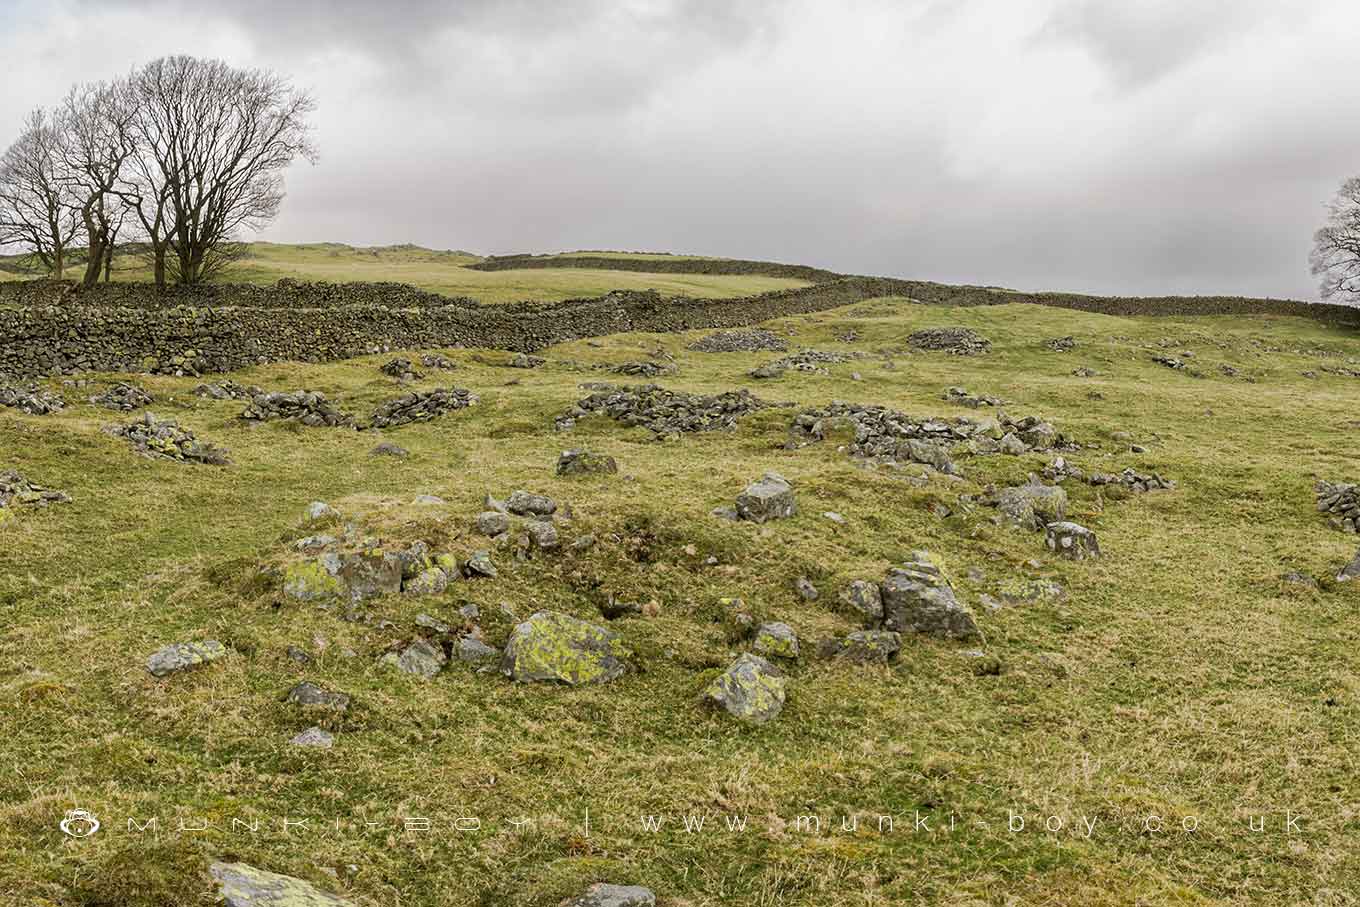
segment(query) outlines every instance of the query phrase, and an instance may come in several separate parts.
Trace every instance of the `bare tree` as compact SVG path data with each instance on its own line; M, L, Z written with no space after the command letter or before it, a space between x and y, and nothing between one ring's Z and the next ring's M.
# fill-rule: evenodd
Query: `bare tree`
M58 120L37 108L26 119L23 133L0 157L0 246L15 245L34 254L53 278L60 279L64 274L67 250L75 244L82 226L72 189L64 171L63 150L64 141Z
M118 190L123 181L123 169L137 151L131 126L134 112L126 83L96 83L73 88L64 101L60 113L64 178L69 182L77 205L88 245L84 285L91 286L99 281L123 217L124 202Z
M132 125L139 151L123 191L147 236L157 284L163 286L169 276L186 285L201 282L219 270L236 253L232 239L242 228L259 229L275 217L284 195L282 172L298 157L314 162L316 155L306 118L315 108L310 95L293 89L286 80L268 71L238 69L219 61L174 55L154 61L133 74L130 81L136 116Z
M1323 298L1330 298L1338 293L1360 296L1360 177L1352 177L1344 182L1330 206L1327 223L1316 232L1310 260L1312 273L1321 278L1320 293Z

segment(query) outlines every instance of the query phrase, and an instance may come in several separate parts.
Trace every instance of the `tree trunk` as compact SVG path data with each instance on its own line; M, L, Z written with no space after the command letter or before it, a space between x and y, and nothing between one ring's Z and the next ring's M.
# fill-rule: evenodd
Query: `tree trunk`
M166 281L166 274L165 257L166 251L163 244L156 244L154 247L154 280L158 290L164 290Z
M54 279L61 280L64 274L64 249L59 246L56 250L54 263L52 271Z
M106 246L103 267L104 268L103 279L106 284L111 281L111 270L115 244L112 240Z
M90 243L86 270L83 280L83 286L90 287L97 283L101 273L106 245L101 239L92 239Z

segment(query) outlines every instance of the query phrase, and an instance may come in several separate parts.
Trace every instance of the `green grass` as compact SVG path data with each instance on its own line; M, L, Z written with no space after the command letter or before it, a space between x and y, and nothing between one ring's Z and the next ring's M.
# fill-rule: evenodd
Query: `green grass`
M730 297L809 285L803 280L747 275L658 274L597 269L533 269L498 271L475 271L464 267L481 259L467 252L431 250L409 245L365 248L333 243L299 244L253 243L248 256L219 275L219 281L269 285L283 278L313 281L397 281L451 296L471 296L487 302L511 302L531 299L549 301L596 296L615 289L634 290L655 289L665 294L709 298ZM124 255L116 257L112 276L115 281L150 281L153 272L139 256ZM0 279L21 279L14 271L0 270ZM67 270L67 278L79 278L82 269L75 266Z
M506 353L446 351L463 366L452 378L482 395L478 408L384 434L413 451L409 461L369 458L373 434L240 423L240 404L193 399L194 379L144 378L163 414L230 448L237 464L221 470L140 459L99 429L117 416L80 403L43 419L0 411L0 465L72 493L74 505L24 513L0 530L0 903L69 907L209 903L206 861L226 856L306 878L367 904L553 905L596 879L649 885L667 905L1146 905L1351 904L1360 878L1354 800L1360 591L1325 581L1354 553L1355 540L1329 529L1312 504L1313 477L1356 478L1356 379L1300 376L1326 361L1308 350L1360 353L1355 337L1295 318L1124 319L1022 305L952 309L881 300L766 325L816 349L891 349L916 327L960 323L993 339L990 356L898 355L891 371L872 358L761 384L745 373L774 354L691 354L692 335L622 335L548 349L549 366L526 372L487 365ZM750 416L736 433L690 436L668 444L593 416L567 436L552 432L552 416L583 394L577 382L608 378L584 366L639 358L661 347L681 365L666 386L706 392L747 386L768 400L881 402L917 415L978 415L938 399L949 384L1011 399L1010 414L1042 414L1089 447L1068 457L1086 470L1155 469L1180 482L1176 491L1123 498L1069 482L1071 517L1097 530L1106 558L1081 565L1050 558L1038 535L993 526L988 509L938 519L929 505L1026 479L1047 457L961 457L965 482L915 485L889 472L865 470L827 445L784 451L788 411ZM398 626L382 631L283 599L251 578L254 564L279 560L309 501L323 498L393 541L424 537L460 553L480 544L469 528L484 495L521 488L553 494L577 513L566 537L595 532L597 548L518 564L502 551L499 580L456 584L444 598L383 600L375 609ZM805 642L850 629L835 592L923 547L938 553L1006 669L999 677L975 677L965 646L911 638L891 669L858 669L805 658L794 668L785 712L765 728L745 728L698 708L698 691L735 652L709 617L719 597L738 595L793 625ZM598 620L595 603L608 594L659 605L656 616L615 622L645 670L598 689L525 685L451 669L428 683L380 670L375 659L423 611L448 618L464 597L481 605L491 644L502 644L515 615L551 607ZM271 364L231 376L275 389L317 388L360 413L398 389L376 370L383 356L326 365ZM278 702L303 677L355 695L331 752L291 751L285 741L312 722ZM708 512L770 468L795 482L802 514L764 527L718 521ZM159 682L146 675L145 657L165 642L215 636L234 649L226 661ZM978 597L1020 577L1052 577L1068 590L1064 600L985 611ZM620 477L565 481L552 475L558 451L577 444L618 457ZM360 824L359 831L243 835L229 818L287 816ZM679 813L748 814L747 833L684 833ZM75 805L103 815L111 826L85 841L64 840L56 821ZM1200 380L1149 362L1162 341L1195 351ZM894 834L839 832L844 813L896 816ZM434 816L446 830L437 836L401 832L401 816ZM125 831L126 816L161 816L159 841ZM795 829L793 817L817 811L831 827L819 836ZM812 576L823 598L806 604L791 589L797 575ZM1320 591L1280 583L1289 569L1325 578ZM1080 345L1072 354L1048 353L1040 340L1072 333ZM175 832L179 813L216 822L208 832ZM639 814L674 816L658 835L639 830ZM1132 455L1110 435L1125 429L1150 450ZM480 816L481 832L446 831L457 816ZM285 657L288 644L319 655L307 669ZM1297 837L1282 832L1284 810L1306 816ZM1099 817L1090 840L1072 830L1081 815ZM445 497L444 507L410 507L418 492ZM1024 833L1006 831L1008 809L1027 814ZM1257 384L1218 375L1221 362L1258 378ZM1062 833L1035 831L1047 815L1064 817ZM915 811L931 816L932 833L910 831ZM1142 830L1152 814L1165 817L1165 834ZM1263 812L1267 833L1248 832L1248 817Z

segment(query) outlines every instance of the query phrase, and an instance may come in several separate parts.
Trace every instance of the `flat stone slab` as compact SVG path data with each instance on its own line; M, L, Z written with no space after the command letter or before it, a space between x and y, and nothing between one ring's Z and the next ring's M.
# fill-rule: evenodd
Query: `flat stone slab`
M219 897L227 907L358 907L354 902L323 891L300 879L259 869L244 863L213 862L208 871L219 887Z

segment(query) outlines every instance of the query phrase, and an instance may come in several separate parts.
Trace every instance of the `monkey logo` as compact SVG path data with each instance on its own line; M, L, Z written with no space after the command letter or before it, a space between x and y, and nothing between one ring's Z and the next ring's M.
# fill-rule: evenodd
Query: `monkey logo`
M71 837L82 838L92 836L100 827L100 823L96 817L88 811L83 809L74 809L66 812L65 817L59 824L62 832Z

